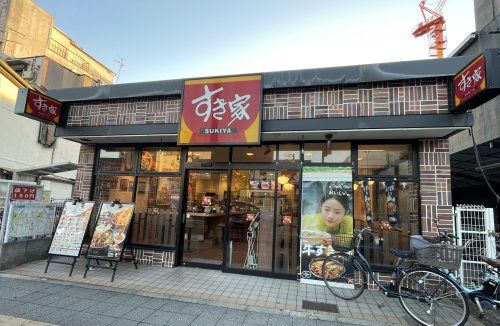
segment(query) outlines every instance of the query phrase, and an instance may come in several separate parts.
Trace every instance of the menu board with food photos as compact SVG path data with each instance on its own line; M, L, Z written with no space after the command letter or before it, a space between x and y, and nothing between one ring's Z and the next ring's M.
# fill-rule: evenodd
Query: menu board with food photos
M102 203L97 219L96 225L87 254L87 259L96 259L120 261L125 241L134 210L134 204Z
M58 224L49 250L49 254L56 255L74 257L78 257L94 205L94 202L66 202Z

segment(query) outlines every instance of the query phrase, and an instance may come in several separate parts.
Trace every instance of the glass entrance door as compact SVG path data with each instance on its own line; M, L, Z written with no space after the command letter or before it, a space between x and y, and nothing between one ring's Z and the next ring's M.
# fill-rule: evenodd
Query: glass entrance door
M184 227L183 262L189 264L197 264L218 265L222 266L223 256L223 238L226 220L227 204L228 176L226 172L199 171L189 171L186 193L186 206Z

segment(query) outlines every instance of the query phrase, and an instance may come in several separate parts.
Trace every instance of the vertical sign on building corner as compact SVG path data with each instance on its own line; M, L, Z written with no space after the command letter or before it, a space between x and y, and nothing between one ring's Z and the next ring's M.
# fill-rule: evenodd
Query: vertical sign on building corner
M482 54L474 60L453 77L453 111L461 111L468 108L466 104L478 94L487 89L486 71L485 56Z
M40 93L31 89L21 88L18 92L18 96L16 101L15 112L17 114L25 116L32 119L47 123L54 124L58 126L65 126L66 120L66 112L63 112L62 103L46 95Z
M182 103L182 112L179 126L178 145L231 145L236 144L255 145L260 144L261 118L261 102L262 94L261 75L247 75L243 76L185 80Z

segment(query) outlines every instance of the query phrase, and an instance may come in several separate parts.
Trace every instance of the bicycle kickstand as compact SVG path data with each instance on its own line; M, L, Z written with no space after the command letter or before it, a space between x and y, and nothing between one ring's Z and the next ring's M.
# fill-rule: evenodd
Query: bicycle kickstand
M479 317L479 318L483 318L485 314L485 313L482 307L478 297L476 297L475 296L474 301L476 304L480 312Z

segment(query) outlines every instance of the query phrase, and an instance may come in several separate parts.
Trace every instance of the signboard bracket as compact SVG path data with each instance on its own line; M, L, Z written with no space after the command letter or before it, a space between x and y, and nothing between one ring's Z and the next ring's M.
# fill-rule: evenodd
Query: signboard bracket
M53 260L52 259L55 255L50 254L48 259L47 262L47 264L44 273L47 273L48 269L50 263L54 263L66 265L70 265L71 267L69 275L69 277L71 277L76 263L76 257L71 257L73 261L69 262ZM58 256L61 257L68 257L66 256Z

